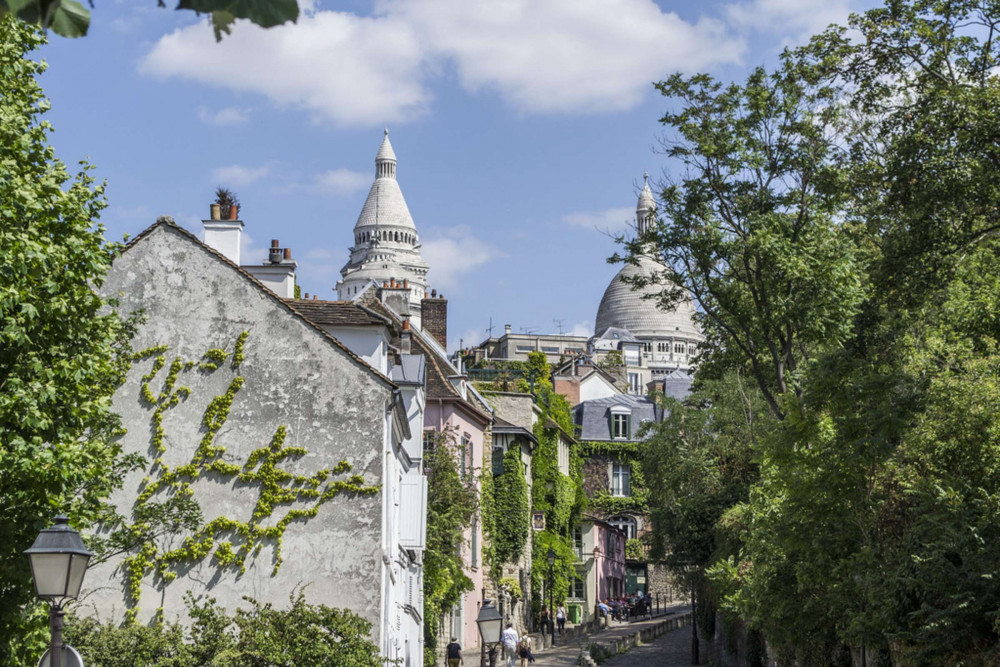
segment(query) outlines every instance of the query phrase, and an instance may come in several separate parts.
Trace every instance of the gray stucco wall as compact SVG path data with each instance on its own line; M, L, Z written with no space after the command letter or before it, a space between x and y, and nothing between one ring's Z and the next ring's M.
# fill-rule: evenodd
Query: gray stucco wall
M253 450L268 446L278 426L287 426L287 444L306 448L306 456L285 460L280 466L296 475L311 475L347 459L368 485L382 484L385 411L392 389L314 328L298 318L233 268L191 239L163 225L139 240L116 261L102 292L119 299L123 314L144 308L147 317L133 344L136 351L166 343L166 366L149 386L157 394L175 356L198 362L208 348L223 348L229 355L224 365L211 373L194 368L181 373L177 384L189 386L192 395L164 414L164 462L171 467L189 462L204 434L201 419L211 398L225 393L236 373L246 378L214 443L227 448L223 460L242 466ZM379 493L366 496L337 495L320 508L317 517L292 521L284 534L281 569L273 576L274 550L268 541L257 556L248 558L245 574L218 567L211 557L178 569L178 579L160 589L148 575L143 583L138 619L147 619L162 605L166 619L184 617L183 593L212 596L229 609L243 604L244 594L284 608L293 589L301 586L310 602L348 608L373 622L373 639L378 643L382 562L382 497ZM219 516L248 521L259 496L259 488L212 474L205 474L192 485L206 522ZM126 452L138 452L151 458L152 409L140 399L141 376L151 370L153 359L136 362L126 384L115 394L114 405L129 432L122 441ZM120 559L96 567L86 575L87 596L77 611L120 619L125 610L124 575L116 569ZM146 472L135 472L112 500L129 517ZM237 336L249 330L242 367L234 371L230 364ZM277 507L265 523L274 524L292 507L309 508L311 501Z

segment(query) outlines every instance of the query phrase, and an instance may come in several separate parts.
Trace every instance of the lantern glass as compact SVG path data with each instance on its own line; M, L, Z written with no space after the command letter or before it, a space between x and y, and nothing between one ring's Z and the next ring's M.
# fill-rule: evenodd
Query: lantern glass
M74 599L78 597L82 584L90 559L90 555L77 554L73 554L67 582L66 597Z
M547 559L550 566L554 565L556 558L556 554L553 548L550 547L547 554Z
M502 617L494 606L488 600L482 607L477 618L477 623L483 644L497 644L501 641Z
M67 581L67 574L71 567L71 560L72 554L66 553L38 553L30 555L30 562L37 595L42 598L57 598L66 597Z

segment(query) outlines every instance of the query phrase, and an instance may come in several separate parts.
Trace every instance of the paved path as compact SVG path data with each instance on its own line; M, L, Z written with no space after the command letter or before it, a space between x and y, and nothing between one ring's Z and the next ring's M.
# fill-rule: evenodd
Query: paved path
M577 665L581 653L590 643L606 641L611 638L624 636L655 624L663 620L665 616L659 616L651 620L619 624L612 622L611 627L596 634L587 636L576 640L570 644L549 649L538 655L533 667L569 667ZM641 665L660 664L670 667L690 664L689 655L687 662L666 663L654 662L620 662L621 665L631 667ZM628 659L631 654L647 647L641 645L626 654L615 657L602 663L602 667L606 665L619 665L617 661ZM689 637L682 629L667 633L648 646L659 646L666 639L673 639L675 635L683 635ZM678 604L672 610L677 613L684 613L690 610L689 606ZM675 643L683 644L683 642L674 639ZM504 664L498 660L498 666Z
M615 656L601 663L601 667L686 667L691 665L691 632L690 627L683 627L666 633L648 644L641 645L634 648L626 653Z

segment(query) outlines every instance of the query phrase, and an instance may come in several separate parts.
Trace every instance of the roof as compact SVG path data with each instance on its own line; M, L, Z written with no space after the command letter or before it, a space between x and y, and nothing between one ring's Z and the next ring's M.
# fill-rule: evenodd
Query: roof
M633 437L642 421L659 421L662 417L662 409L653 401L648 398L627 394L595 399L582 402L573 408L574 420L580 430L579 441L610 441L615 439L611 437L609 414L612 408L622 407L628 408L632 417L632 431ZM628 441L636 441L638 438L632 437Z
M377 326L388 327L392 324L389 319L377 314L353 301L330 301L295 299L284 299L283 301L297 312L316 324L322 325L345 326Z
M597 336L594 337L599 340L602 339L613 340L621 342L639 342L639 339L635 337L632 333L625 329L611 326L607 328Z
M518 426L498 416L494 416L494 423L492 429L493 434L502 433L508 433L517 435L521 435L529 439L536 445L538 444L537 440L532 432L524 427Z
M648 183L649 174L644 174L644 184L637 203L637 211L641 211L656 210L656 206L655 199Z
M655 300L644 297L659 294L661 287L654 283L637 290L622 279L641 275L647 277L660 275L669 269L649 256L640 256L637 264L626 264L615 276L607 287L599 305L595 325L595 332L605 332L611 327L623 329L640 338L650 338L680 336L698 340L703 338L694 321L695 309L690 299L684 299L670 312L657 307Z
M373 225L406 227L415 230L415 225L395 176L394 166L384 171L377 170L378 175L371 187L367 198L356 223L355 229ZM387 129L385 135L376 157L376 164L387 162L396 163L396 157L388 137Z
M396 156L388 136L388 129L384 129L384 137L376 156L376 162L386 160L396 161Z
M338 340L327 332L318 324L301 314L252 275L224 255L202 241L189 231L178 225L168 216L160 216L155 222L129 241L123 249L122 254L128 251L157 230L166 229L181 236L217 260L227 265L240 276L254 285L268 298L286 310L291 315L308 325L362 368L393 389L398 388L391 380L366 362Z

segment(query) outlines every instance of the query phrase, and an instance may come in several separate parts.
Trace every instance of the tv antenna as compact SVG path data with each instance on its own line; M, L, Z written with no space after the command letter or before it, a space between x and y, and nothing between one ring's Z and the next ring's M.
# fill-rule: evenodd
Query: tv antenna
M553 321L557 327L558 333L560 336L564 334L564 330L563 323L566 320L563 318L555 319L554 317Z

